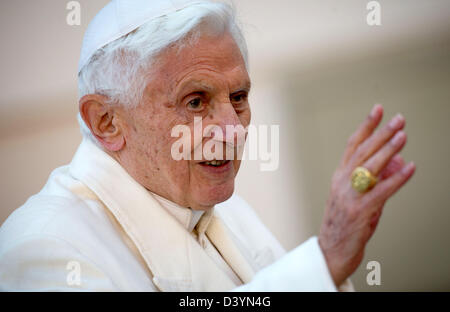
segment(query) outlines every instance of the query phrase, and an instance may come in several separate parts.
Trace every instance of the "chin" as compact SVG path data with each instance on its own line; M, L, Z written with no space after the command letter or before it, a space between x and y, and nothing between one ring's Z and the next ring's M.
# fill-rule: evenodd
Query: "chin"
M233 181L218 185L208 185L203 187L194 194L193 198L196 205L190 206L194 209L201 210L207 210L211 208L217 204L225 201L231 197L234 191L234 179Z

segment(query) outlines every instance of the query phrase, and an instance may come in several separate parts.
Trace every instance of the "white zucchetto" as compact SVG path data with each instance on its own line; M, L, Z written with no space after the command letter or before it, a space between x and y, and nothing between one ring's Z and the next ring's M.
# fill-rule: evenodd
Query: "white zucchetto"
M89 25L85 33L82 45L78 68L78 74L85 65L86 65L93 54L99 49L119 38L131 32L152 19L166 15L181 9L193 3L202 1L190 0L112 0L96 15Z

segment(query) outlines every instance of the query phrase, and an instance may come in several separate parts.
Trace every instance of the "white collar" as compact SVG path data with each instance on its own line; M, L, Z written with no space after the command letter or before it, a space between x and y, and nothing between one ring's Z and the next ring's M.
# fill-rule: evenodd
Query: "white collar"
M174 217L180 222L183 227L187 229L188 232L192 232L195 227L204 213L204 211L199 210L195 210L188 208L183 207L171 201L152 192L150 192L161 205Z

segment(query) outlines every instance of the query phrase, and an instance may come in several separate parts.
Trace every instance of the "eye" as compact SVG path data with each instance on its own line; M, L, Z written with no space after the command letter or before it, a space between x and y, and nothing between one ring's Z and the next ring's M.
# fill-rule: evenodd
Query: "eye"
M246 107L247 106L248 94L247 92L240 92L238 93L237 93L230 95L230 99L232 103L236 108L241 109Z
M203 109L203 104L201 98L198 98L198 97L189 101L187 104L188 109L194 110L195 111L199 111Z
M247 100L247 94L244 92L240 92L242 93L232 94L230 97L231 101L234 102L242 102Z

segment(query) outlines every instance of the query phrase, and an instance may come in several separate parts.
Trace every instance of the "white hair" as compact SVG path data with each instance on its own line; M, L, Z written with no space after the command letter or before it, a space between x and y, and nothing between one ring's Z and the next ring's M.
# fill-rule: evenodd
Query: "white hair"
M172 13L152 20L126 35L110 43L96 51L79 73L78 80L79 98L88 94L101 94L107 96L110 105L121 105L129 107L135 107L140 103L148 78L143 72L148 70L161 52L175 44L181 45L187 40L191 43L198 39L200 35L205 33L218 35L229 32L239 48L247 67L248 65L247 46L241 30L237 22L234 8L228 4L219 2L199 1ZM81 117L78 112L78 119L83 137L88 138L98 143Z

